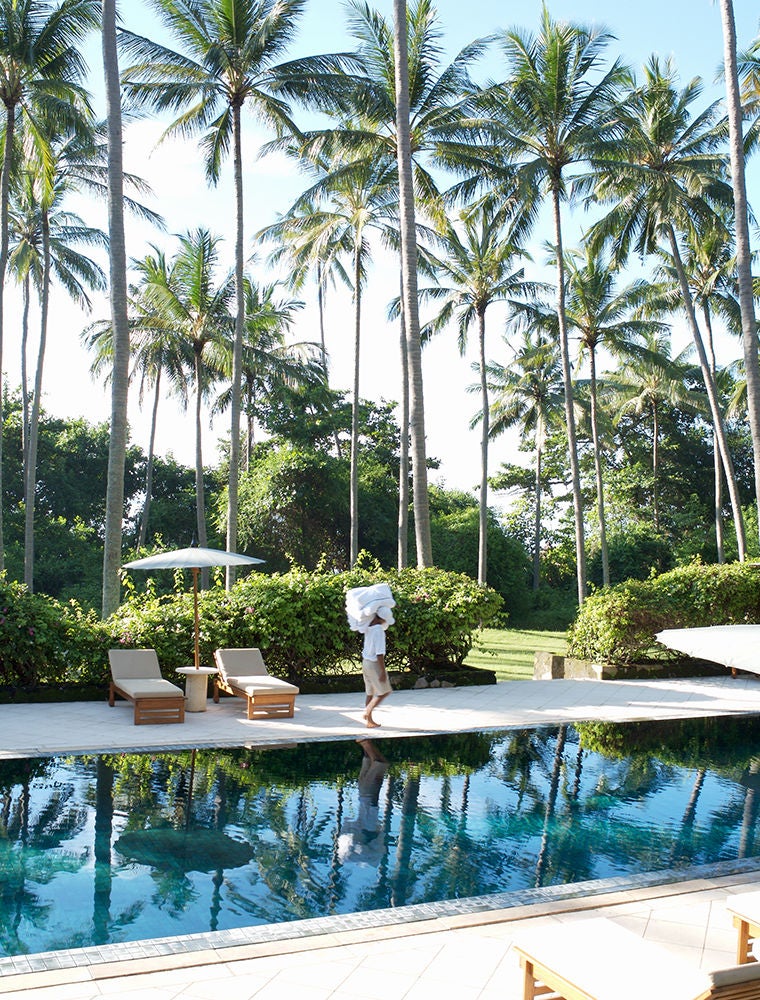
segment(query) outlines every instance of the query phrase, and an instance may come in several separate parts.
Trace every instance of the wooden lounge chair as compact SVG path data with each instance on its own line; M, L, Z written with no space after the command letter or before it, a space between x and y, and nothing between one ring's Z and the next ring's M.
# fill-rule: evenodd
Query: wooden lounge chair
M162 678L156 651L151 649L110 649L109 656L111 679L108 703L112 708L115 703L115 695L117 694L134 703L134 724L184 723L185 697L181 688Z
M726 907L738 932L737 941L737 964L756 962L756 953L760 945L760 892L747 892L729 896L726 901Z
M247 719L277 716L292 717L294 713L294 704L299 688L281 679L268 674L261 652L258 648L241 649L219 649L215 651L215 660L218 672L214 682L214 702L219 702L219 690L247 700Z
M746 964L710 972L697 969L679 957L607 920L599 918L545 926L517 935L514 945L523 969L523 1000L640 1000L645 997L654 1000L756 1000L760 995L760 963Z

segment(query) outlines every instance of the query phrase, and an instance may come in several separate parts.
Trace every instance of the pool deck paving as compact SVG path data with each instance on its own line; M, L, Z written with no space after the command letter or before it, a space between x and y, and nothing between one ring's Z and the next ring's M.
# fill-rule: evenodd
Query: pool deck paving
M728 896L760 889L760 859L747 859L735 872L714 872L685 881L629 887L624 884L569 897L536 899L519 905L446 913L401 920L302 934L294 923L279 940L250 940L159 955L132 945L112 946L110 955L58 970L29 956L29 967L45 971L0 971L0 994L4 1000L88 1000L105 997L151 1000L251 1000L288 1000L296 996L305 1000L419 1000L455 997L459 1000L521 1000L521 972L511 942L524 929L603 916L687 959L693 966L710 970L735 964L736 934L725 905ZM624 721L760 714L760 676L624 681L565 680L508 682L490 686L397 691L376 713L382 727L372 733L378 739L429 734L528 727L593 720ZM362 719L363 696L359 694L299 695L293 719L247 720L241 699L225 699L201 713L187 713L184 725L134 726L130 704L74 703L0 705L0 759L61 753L231 746L267 746L367 736Z

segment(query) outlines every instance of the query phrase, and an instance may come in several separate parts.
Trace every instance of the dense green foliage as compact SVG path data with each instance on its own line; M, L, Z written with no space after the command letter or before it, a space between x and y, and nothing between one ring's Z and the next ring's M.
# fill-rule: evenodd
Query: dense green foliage
M501 598L493 590L481 588L468 576L435 569L381 570L377 564L343 573L297 568L283 574L267 575L255 572L239 582L230 593L217 586L200 594L201 654L204 663L210 663L216 647L261 647L271 672L293 680L343 671L360 662L361 638L349 630L345 614L345 593L349 588L382 581L388 582L396 600L396 623L389 632L387 661L390 668L423 671L434 664L449 663L461 664L472 646L472 635L479 626L486 623L500 610ZM184 593L128 601L110 623L117 640L125 646L150 646L156 649L163 667L171 669L192 663L193 613L191 594Z
M664 628L688 627L755 622L760 614L760 574L756 566L747 563L705 566L697 564L681 567L646 581L633 580L595 593L587 599L570 629L568 640L568 655L620 664L639 662L657 655L672 657L676 655L657 645L653 636Z
M41 685L65 682L81 684L100 683L105 675L104 659L110 640L107 627L99 621L94 612L84 612L76 602L62 603L48 596L30 593L24 585L7 579L4 574L0 579L0 686L15 691L33 690Z
M364 558L365 568L339 573L295 569L283 574L252 573L228 592L219 584L200 593L201 652L204 663L212 663L215 648L257 646L263 650L271 673L297 681L357 669L361 656L361 638L348 628L345 612L346 589L383 580L389 582L396 599L396 622L388 636L388 664L391 669L421 672L440 663L461 664L472 646L474 632L498 613L502 600L493 590L481 588L469 577L435 569L384 571ZM74 601L65 604L49 597L30 593L24 585L0 579L0 686L15 691L32 691L44 685L105 685L108 672L107 650L115 646L156 649L164 674L170 678L176 668L193 663L193 594L184 591L157 596L139 595L132 589L126 602L107 622L100 622L94 612L85 612ZM176 581L182 586L181 572Z

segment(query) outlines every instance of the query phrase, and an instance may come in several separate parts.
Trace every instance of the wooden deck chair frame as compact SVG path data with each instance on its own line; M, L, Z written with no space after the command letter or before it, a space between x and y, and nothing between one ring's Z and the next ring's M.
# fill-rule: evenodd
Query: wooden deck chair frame
M295 698L299 693L298 687L268 673L262 654L258 648L216 649L214 656L218 672L214 680L213 702L219 703L219 691L247 700L247 720L268 717L294 717Z
M108 701L109 707L114 707L117 694L134 704L134 725L184 723L185 699L183 690L162 677L156 652L151 649L129 649L108 650L111 673Z
M760 995L760 967L758 963L740 965L707 973L689 967L683 960L604 919L590 919L557 927L545 928L526 942L518 938L514 945L524 974L522 1000L599 1000L600 991L604 997L616 996L616 987L625 982L637 988L636 996L667 997L676 1000L756 1000ZM604 960L609 966L609 972L599 964Z

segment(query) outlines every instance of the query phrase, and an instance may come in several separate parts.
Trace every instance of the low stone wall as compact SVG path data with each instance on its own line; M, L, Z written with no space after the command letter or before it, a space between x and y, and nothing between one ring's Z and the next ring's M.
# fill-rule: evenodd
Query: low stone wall
M717 676L726 675L727 668L707 661L688 658L675 661L662 660L654 662L622 665L584 660L553 653L536 651L534 655L534 669L533 678L538 680L565 679L637 679L660 677Z

